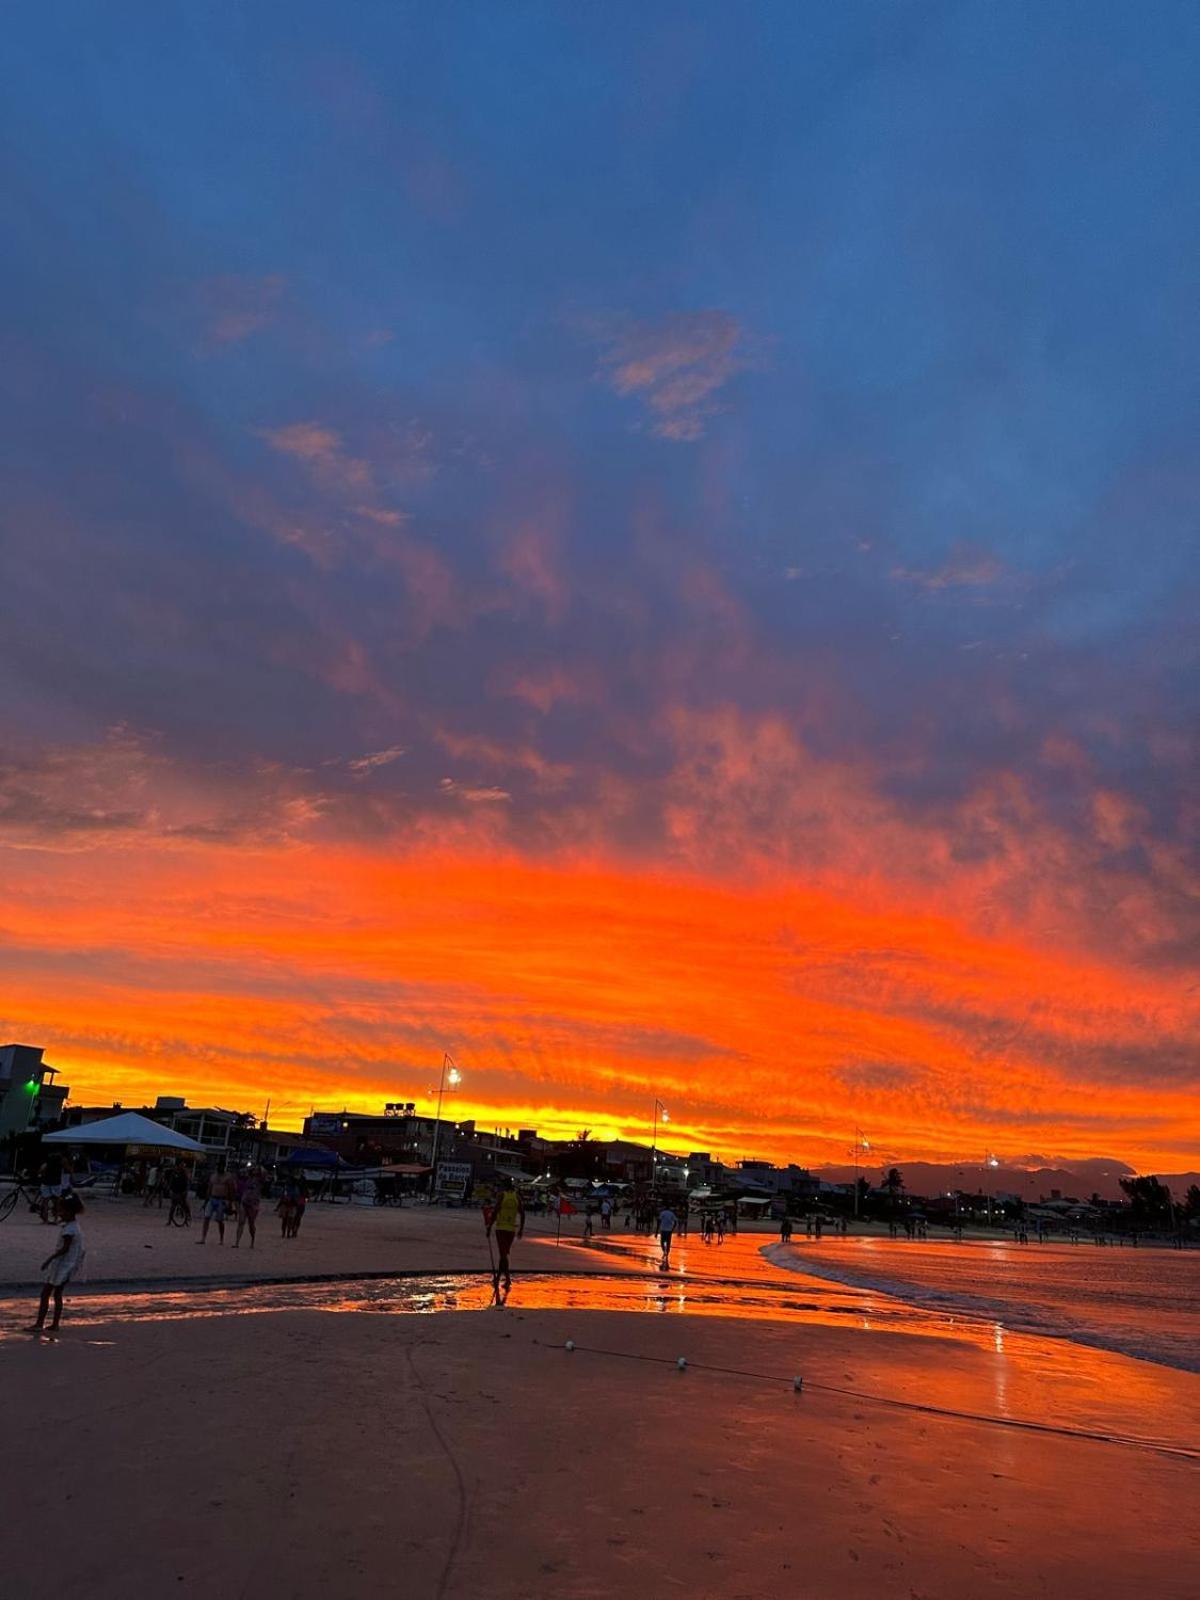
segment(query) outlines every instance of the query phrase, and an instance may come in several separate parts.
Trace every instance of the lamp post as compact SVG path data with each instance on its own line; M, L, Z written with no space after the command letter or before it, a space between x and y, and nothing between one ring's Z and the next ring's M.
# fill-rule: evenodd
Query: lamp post
M992 1209L994 1180L989 1179L987 1198L988 1219L989 1227L992 1221ZM989 1169L997 1169L1000 1164L998 1157L989 1150L986 1155L986 1162Z
M448 1086L451 1090L461 1082L461 1073L449 1053L444 1051L437 1095L437 1106L434 1135L432 1143L429 1203L433 1203L436 1186L436 1171L443 1098Z
M870 1142L865 1137L861 1128L856 1127L854 1143L851 1152L854 1157L854 1174L853 1213L856 1221L860 1211L859 1172L863 1155L870 1151Z
M670 1122L669 1113L657 1095L654 1100L653 1132L652 1137L651 1190L652 1198L656 1192L657 1140L658 1127L660 1119L664 1124Z

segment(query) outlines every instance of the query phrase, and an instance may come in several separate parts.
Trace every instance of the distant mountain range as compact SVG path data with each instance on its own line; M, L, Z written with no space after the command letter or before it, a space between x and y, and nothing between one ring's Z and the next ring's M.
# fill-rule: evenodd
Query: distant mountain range
M1029 1201L1049 1196L1053 1190L1085 1200L1095 1193L1106 1199L1121 1199L1120 1178L1133 1175L1135 1169L1115 1159L1098 1158L1054 1166L1018 1167L1004 1165L994 1168L984 1163L940 1164L917 1162L896 1162L909 1193L926 1197L953 1191L1014 1194ZM1160 1172L1156 1174L1170 1189L1176 1201L1182 1201L1190 1184L1200 1184L1200 1170L1172 1174ZM852 1165L842 1164L814 1168L815 1175L832 1182L852 1182L856 1172ZM863 1165L859 1170L874 1185L879 1184L883 1168Z

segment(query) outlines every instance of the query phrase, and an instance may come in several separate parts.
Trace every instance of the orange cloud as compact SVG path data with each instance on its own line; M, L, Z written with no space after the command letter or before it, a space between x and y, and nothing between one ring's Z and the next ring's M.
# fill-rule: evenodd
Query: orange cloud
M97 849L59 869L54 858L14 855L0 958L10 975L0 1033L45 1044L78 1098L133 1099L167 1091L272 1111L297 1121L313 1104L373 1107L385 1098L425 1097L442 1048L453 1049L467 1074L456 1112L494 1124L645 1134L656 1093L672 1106L672 1138L681 1146L818 1161L840 1159L856 1121L895 1159L975 1159L985 1149L1043 1149L1078 1158L1107 1150L1142 1165L1170 1166L1200 1131L1191 1058L1200 1025L1200 1002L1182 983L1079 956L1052 957L1007 936L986 936L910 897L828 874L820 888L795 877L738 884L584 863L536 867L495 847L434 845L413 852L280 849L241 853L176 845L118 859ZM1120 1069L1151 1037L1180 1067L1155 1079Z

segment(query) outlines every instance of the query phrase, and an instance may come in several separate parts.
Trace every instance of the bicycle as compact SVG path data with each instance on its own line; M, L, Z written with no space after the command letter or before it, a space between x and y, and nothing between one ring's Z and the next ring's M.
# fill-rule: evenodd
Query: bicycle
M191 1213L187 1198L176 1196L171 1197L166 1226L189 1227L191 1220Z
M30 1212L39 1215L43 1223L52 1221L50 1213L54 1205L54 1197L44 1197L35 1192L18 1179L9 1192L0 1202L0 1221L6 1220L13 1214L21 1198L27 1202Z

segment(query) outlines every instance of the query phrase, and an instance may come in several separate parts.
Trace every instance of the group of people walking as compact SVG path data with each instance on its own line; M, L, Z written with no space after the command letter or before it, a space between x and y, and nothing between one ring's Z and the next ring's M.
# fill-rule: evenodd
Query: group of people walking
M219 1243L224 1243L226 1221L235 1223L234 1248L240 1247L244 1232L249 1234L249 1247L255 1247L258 1219L264 1195L265 1177L260 1167L253 1166L240 1173L226 1172L212 1177L204 1168L197 1174L195 1187L197 1199L201 1206L202 1228L198 1244L205 1244L212 1224L216 1224ZM281 1239L297 1238L308 1202L308 1187L303 1177L288 1176L284 1179L274 1211L279 1215Z
M196 1243L205 1245L212 1223L217 1225L219 1243L224 1244L226 1220L232 1220L236 1226L234 1248L240 1247L244 1231L249 1233L249 1244L252 1249L256 1243L257 1220L263 1196L263 1175L261 1169L255 1166L239 1174L228 1170L213 1178L204 1170L196 1176L196 1195L202 1207L201 1235ZM184 1195L186 1203L186 1181Z

